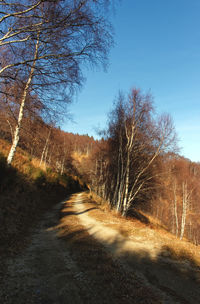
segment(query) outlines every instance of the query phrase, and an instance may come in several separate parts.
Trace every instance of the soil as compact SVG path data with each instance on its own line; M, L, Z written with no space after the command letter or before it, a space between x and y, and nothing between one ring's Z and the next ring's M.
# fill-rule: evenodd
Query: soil
M85 193L79 193L56 205L42 217L39 223L33 230L27 248L14 257L1 259L1 265L5 266L0 270L0 304L64 304L93 303L97 304L110 303L156 304L161 303L189 303L196 304L200 303L200 280L199 271L184 263L173 260L163 254L158 241L153 242L153 231L149 229L147 234L136 234L131 237L127 236L121 228L123 221L113 215L105 224L106 214L99 209L97 204L89 204ZM135 231L139 229L136 224ZM146 230L144 224L142 229Z

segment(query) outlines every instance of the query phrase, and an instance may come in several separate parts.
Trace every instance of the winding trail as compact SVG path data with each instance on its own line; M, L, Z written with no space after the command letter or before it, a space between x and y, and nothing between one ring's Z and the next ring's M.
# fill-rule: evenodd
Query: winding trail
M152 246L151 242L143 242L140 240L134 242L129 240L120 234L120 232L114 229L107 227L84 212L85 208L82 197L81 193L76 197L74 206L78 214L78 216L81 222L87 229L90 234L99 241L111 251L115 256L119 256L125 253L130 253L134 252L140 254L143 252L148 252L151 258L154 259L156 258L159 252L159 248L156 248Z
M200 303L200 272L194 273L194 270L184 263L178 262L168 258L160 256L160 248L153 246L152 242L146 240L132 241L120 234L120 232L114 229L107 227L84 212L85 209L81 193L76 196L74 205L79 217L80 221L92 236L106 247L111 253L113 257L121 261L127 272L133 272L143 280L144 284L150 287L156 294L160 295L162 299L162 303L187 303L196 304Z
M159 255L159 248L154 246L150 241L138 239L133 241L121 235L118 230L106 226L103 222L103 211L102 215L102 222L89 214L92 209L94 213L97 206L93 205L88 208L85 194L80 193L71 196L67 201L58 204L43 216L37 226L33 229L29 244L26 249L15 257L7 259L5 263L7 269L2 280L0 280L0 303L5 304L100 304L126 304L154 304L171 303L196 304L200 303L200 281L199 274L181 264Z

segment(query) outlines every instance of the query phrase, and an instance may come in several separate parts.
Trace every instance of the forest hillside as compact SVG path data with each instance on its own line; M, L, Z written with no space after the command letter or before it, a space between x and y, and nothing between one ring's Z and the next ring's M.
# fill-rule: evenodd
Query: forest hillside
M80 183L78 178L71 174L60 174L50 167L46 167L44 164L40 165L40 160L36 158L32 158L28 152L20 148L18 148L13 165L8 167L6 160L10 145L5 139L0 139L0 219L1 223L0 228L0 232L1 254L12 254L16 252L24 246L27 240L29 232L32 227L39 218L54 204L58 201L66 198L66 196L75 191L80 191L84 187Z
M179 154L177 136L171 118L167 115L155 116L152 100L151 96L143 94L140 89L133 89L128 96L120 94L109 117L108 127L104 132L102 139L94 143L89 154L82 153L75 159L74 164L78 171L85 179L91 190L108 202L110 208L115 210L125 217L134 215L136 210L142 210L157 219L172 233L180 240L186 238L196 245L200 245L200 222L199 218L200 212L200 164L190 161Z
M185 237L196 245L200 244L200 222L199 218L200 210L199 200L200 196L199 184L200 170L200 164L192 162L173 151L165 151L158 153L158 148L152 146L145 138L141 141L143 124L148 122L144 116L141 120L141 130L139 138L135 138L135 145L129 147L120 116L125 109L122 105L118 105L116 112L118 116L113 116L115 120L110 123L110 135L99 140L94 140L94 138L87 135L80 135L65 132L55 126L46 124L39 116L34 119L26 118L19 143L19 150L21 155L14 158L14 166L25 173L34 176L34 178L42 180L44 173L54 171L60 176L78 176L84 183L88 187L98 195L108 202L111 208L123 214L123 208L118 203L126 200L122 196L122 189L126 183L126 179L122 171L127 165L128 157L127 151L135 157L129 160L129 177L127 193L137 193L131 198L128 206L128 197L127 198L126 216L134 215L135 210L139 209L149 214L160 221L165 227L179 239ZM1 111L0 135L1 139L1 152L7 157L9 150L9 144L12 140L12 120L8 120L5 112ZM146 102L141 109L138 104L138 111L148 114ZM136 97L132 96L136 103L141 93L135 91ZM138 142L143 143L140 148ZM122 182L119 187L119 178ZM33 164L38 169L33 169ZM132 185L135 185L133 190Z
M78 304L108 303L123 304L199 303L200 297L199 255L200 237L200 165L180 155L178 136L171 115L156 110L153 96L137 87L132 87L129 92L118 91L104 129L99 131L98 140L87 134L72 134L61 129L65 122L70 121L68 104L72 103L86 79L88 69L107 68L109 51L114 44L114 33L111 21L118 1L104 0L2 0L0 4L0 301L5 304L67 303ZM145 33L139 34L139 28L146 29L144 21L149 18L141 18L134 8L135 18L131 14L129 21L135 20L135 26L129 26L125 31L136 30L128 35L128 41L134 44L134 51L129 48L131 57L124 58L124 49L128 44L123 40L123 50L116 54L117 71L123 66L131 67L135 46L139 46L139 77L142 67L148 67L148 78L153 79L158 57L151 69L144 62L149 52L146 46L155 38L141 39ZM115 80L115 89L122 76L127 86L129 72L126 68L125 77L117 73L104 84L105 77L97 85L103 94L97 94L98 90L92 87L91 92L99 96L93 96L92 103L95 113L90 122L99 114L97 104L109 103L106 96ZM172 80L170 88L164 80L168 70L161 65L156 73L165 87L164 100L176 83ZM88 98L83 98L80 108L84 109L80 116L88 120ZM149 19L148 30L152 22L162 19L163 9L158 18ZM134 66L132 77L139 83ZM120 32L126 23L128 12L120 27ZM177 99L169 98L172 107ZM182 106L178 108L187 111L187 106ZM172 75L170 68L168 83ZM175 89L182 90L183 84ZM160 36L159 45L155 53L160 50Z
M127 163L126 137L122 137L122 129L111 137L95 140L87 135L80 135L65 132L54 126L27 120L11 166L5 161L11 145L12 137L9 124L1 124L0 148L1 152L0 167L0 213L2 226L0 230L1 248L0 262L1 270L0 296L6 304L12 304L18 294L19 303L35 303L48 300L82 303L103 303L137 303L141 301L155 304L167 302L171 303L198 303L199 296L199 269L200 265L199 246L199 212L198 197L200 165L171 152L164 152L156 156L153 165L148 167L140 182L147 182L129 206L125 213L113 203L115 178L122 173L114 171ZM128 192L131 191L134 180L133 168L138 164L147 164L157 150L144 141L142 159L132 159L134 154L130 153L130 176ZM117 143L117 134L121 136ZM79 191L88 189L87 193ZM69 193L76 193L69 197Z

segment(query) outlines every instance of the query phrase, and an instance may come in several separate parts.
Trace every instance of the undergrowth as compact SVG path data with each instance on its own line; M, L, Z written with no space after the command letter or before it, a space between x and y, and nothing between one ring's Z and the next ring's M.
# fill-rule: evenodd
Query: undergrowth
M50 168L46 170L35 166L33 161L25 151L18 149L12 166L8 166L6 161L7 147L6 143L1 140L0 165L0 253L3 254L15 253L23 247L26 243L28 234L31 228L40 216L54 204L66 198L68 194L81 190L81 186L78 179L72 176L65 175L61 175L55 172Z
M121 228L120 232L127 237L131 237L132 232L137 234L137 236L146 237L153 242L157 243L160 248L159 257L166 257L173 260L185 263L189 263L190 267L197 267L200 272L200 247L193 244L186 239L180 240L178 239L172 234L162 225L155 219L142 211L138 210L133 211L130 216L126 218L121 215L110 207L108 203L93 192L87 193L87 203L93 204L97 205L100 210L104 213L103 218L107 220L107 223L115 217L118 221L118 228ZM153 235L149 232L154 231ZM117 227L115 224L115 228Z

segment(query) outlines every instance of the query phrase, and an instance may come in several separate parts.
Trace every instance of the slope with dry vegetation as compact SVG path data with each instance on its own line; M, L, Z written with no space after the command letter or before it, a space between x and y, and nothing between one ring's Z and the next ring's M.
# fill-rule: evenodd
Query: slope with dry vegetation
M188 242L181 242L176 240L147 216L138 212L138 219L125 219L109 209L108 205L95 195L91 198L91 193L82 193L71 195L65 202L57 204L45 214L33 231L30 240L30 244L16 257L8 260L6 270L4 274L4 281L0 280L0 295L4 304L49 303L74 303L81 304L100 303L149 304L186 303L193 304L199 303L200 293L200 257L197 251L195 253L196 246L189 246Z
M129 95L125 96L120 93L113 110L109 116L107 129L104 132L104 137L99 141L94 143L89 154L74 155L74 165L92 190L98 195L109 202L110 206L125 216L129 216L135 212L138 207L156 218L172 233L181 240L185 237L196 245L200 245L200 222L199 218L200 210L199 206L200 192L200 167L199 163L195 163L177 154L177 144L176 133L171 119L168 115L164 115L157 117L153 111L152 97L148 95L144 95L139 89L133 89Z
M144 286L148 286L153 293L157 296L161 303L198 303L200 298L199 285L200 287L200 255L199 246L193 245L186 240L182 241L178 240L168 232L161 225L146 214L137 211L137 219L133 218L125 219L115 212L109 210L109 205L104 202L102 207L102 201L98 204L96 201L100 199L95 195L94 199L86 194L80 194L74 198L73 208L82 225L88 230L89 234L99 242L112 254L113 258L119 260L129 274L133 273L142 280ZM68 203L63 210L64 214L68 214ZM62 225L64 226L67 216L64 216Z
M1 243L0 250L2 254L12 253L18 251L25 241L27 233L37 218L55 203L64 198L68 194L81 189L79 181L76 177L65 174L61 175L50 168L48 168L41 166L39 160L35 158L33 160L28 153L19 148L12 166L8 166L5 159L9 149L9 144L4 140L0 140L1 149L0 158L0 231L0 237Z
M192 245L185 239L181 241L171 234L162 223L143 211L135 208L130 217L125 218L111 208L110 204L92 192L74 195L64 204L59 204L51 209L52 205L72 190L78 190L78 181L66 174L62 176L55 172L51 168L41 169L39 160L30 158L26 151L19 149L13 167L7 167L5 157L1 155L1 202L0 206L2 218L1 243L4 253L21 253L9 259L0 259L1 267L0 275L2 279L0 284L1 296L5 303L39 303L53 300L62 303L112 303L150 303L154 304L165 303L198 303L200 279L200 263L199 246ZM84 174L89 155L74 152L74 165ZM7 154L7 143L1 140L2 153ZM40 218L38 225L32 225ZM61 207L60 216L57 214ZM28 231L30 236L28 240Z

